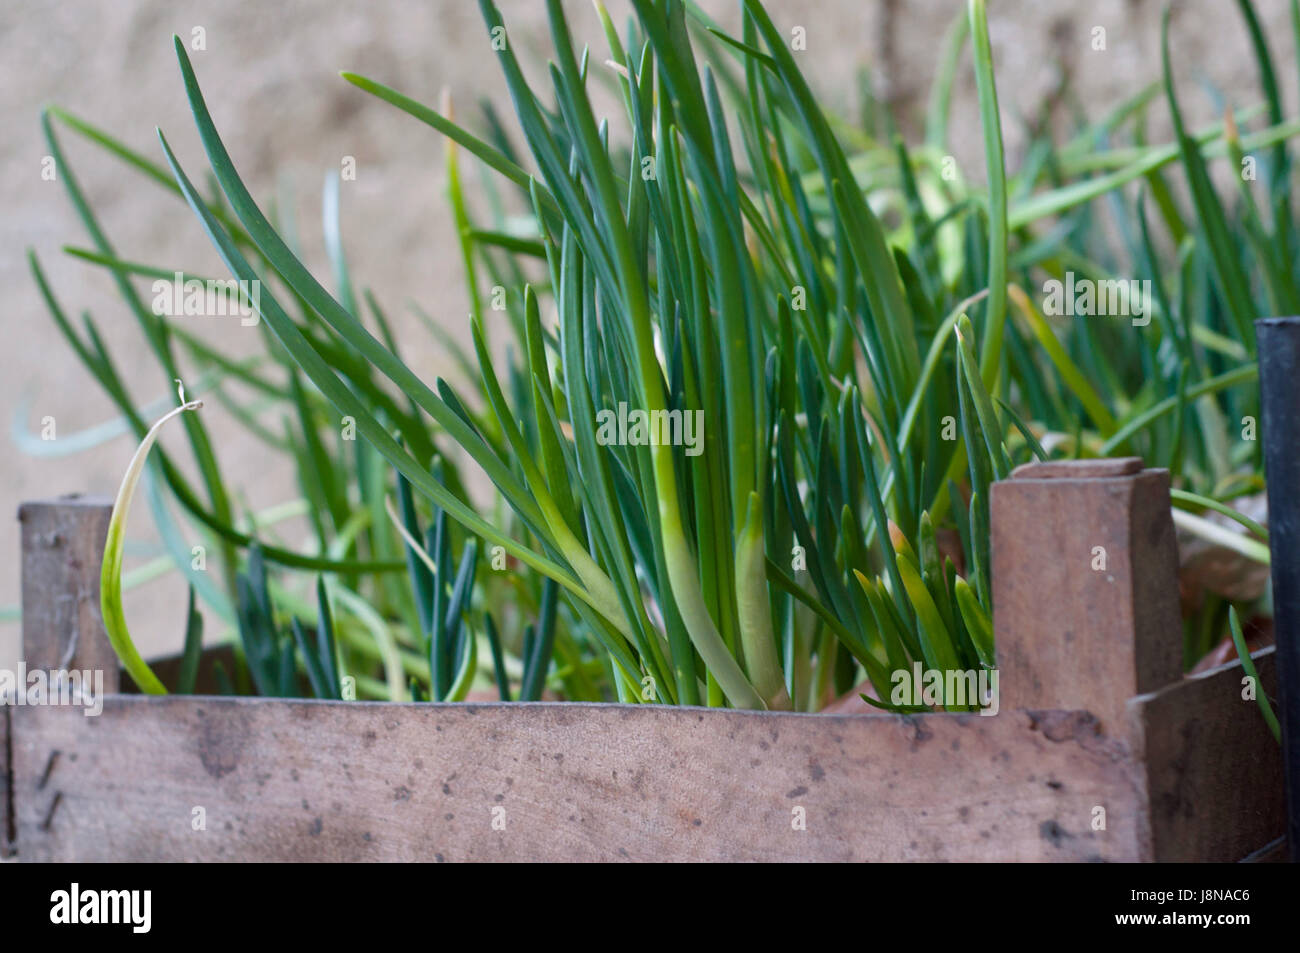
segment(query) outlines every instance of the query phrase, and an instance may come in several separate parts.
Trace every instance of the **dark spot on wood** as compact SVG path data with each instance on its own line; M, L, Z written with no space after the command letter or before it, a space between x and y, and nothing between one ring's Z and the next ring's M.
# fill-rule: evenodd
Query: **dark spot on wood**
M963 823L969 822L970 810L969 806L961 806L958 811L958 816Z
M393 800L398 801L408 801L411 799L412 793L411 789L404 785L394 788L393 795Z
M313 821L309 829L309 834L314 837L320 835L323 830L323 819L318 816Z
M700 827L702 824L702 819L697 818L692 821L692 826L696 827Z
M206 772L215 779L219 779L235 771L238 765L238 756L245 743L248 733L247 725L228 724L224 727L210 720L204 720L198 741L198 750L201 762Z
M309 803L306 799L302 799L301 802L302 809L305 811L310 811Z
M454 813L447 813L443 816L445 820L449 821L453 820L455 816Z
M795 798L806 794L809 790L801 784L786 794L787 798Z
M1056 820L1048 820L1042 822L1039 826L1040 837L1051 842L1055 847L1060 848L1064 839L1072 837L1069 833L1062 828Z
M809 768L811 779L815 782L821 782L825 777L825 771L817 762L813 761L809 763Z
M1062 711L1048 710L1027 712L1030 719L1030 730L1039 731L1049 740L1055 742L1082 741L1094 738L1101 734L1101 725L1091 713L1084 711Z
M362 738L363 744L367 747L373 746L377 739L377 734L372 730L363 731Z
M438 863L444 863L446 858L440 853L435 853L435 861Z
M924 723L924 716L903 716L902 720L913 728L914 733L912 741L912 750L914 751L922 745L930 740L934 737L933 732Z
M1062 782L1055 780L1050 780L1045 783L1048 787L1054 790L1061 790L1065 787Z

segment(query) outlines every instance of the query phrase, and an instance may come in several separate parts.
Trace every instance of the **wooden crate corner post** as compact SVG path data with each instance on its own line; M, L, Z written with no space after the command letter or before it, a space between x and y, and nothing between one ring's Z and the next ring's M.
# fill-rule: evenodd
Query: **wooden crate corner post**
M993 487L991 502L993 599L1002 704L1014 710L1086 710L1094 715L1108 734L1120 734L1126 725L1128 699L1176 683L1182 676L1181 629L1178 600L1176 539L1169 506L1169 476L1166 470L1144 469L1139 457L1027 464Z
M1027 464L993 487L991 502L993 596L1002 706L1011 709L1089 711L1098 731L1122 744L1139 809L1137 856L1150 861L1238 861L1275 847L1285 828L1280 756L1252 695L1243 690L1244 672L1238 661L1184 678L1177 547L1166 469L1144 469L1140 458ZM1271 694L1277 681L1272 647L1254 654L1263 693Z
M22 552L22 654L27 670L86 670L103 672L104 692L117 693L120 687L119 662L104 630L100 607L100 570L112 508L111 499L76 494L51 500L25 503L19 509Z
M102 694L114 694L120 690L120 664L105 632L100 607L100 570L112 508L111 499L75 494L51 500L23 503L17 512L21 527L22 672L88 671L102 677ZM25 798L40 797L48 771L40 777L26 776L18 767L26 761L16 756L16 745L42 743L21 735L22 719L6 707L0 729L5 761L0 852L21 853L18 804ZM46 764L53 765L60 753L48 751Z

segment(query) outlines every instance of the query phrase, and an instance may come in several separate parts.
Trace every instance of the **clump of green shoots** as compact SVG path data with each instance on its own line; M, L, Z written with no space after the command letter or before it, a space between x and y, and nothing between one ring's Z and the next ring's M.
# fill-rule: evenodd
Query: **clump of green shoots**
M1271 58L1249 0L1238 3L1258 59L1267 125L1245 132L1258 110L1224 108L1224 122L1195 131L1184 124L1166 53L1162 78L1060 144L1036 129L1019 170L1007 171L984 0L972 0L946 37L922 145L907 149L868 93L862 129L822 110L783 35L758 0L742 0L739 35L730 35L681 0L638 0L622 33L598 2L608 56L577 49L559 0L547 2L555 58L542 86L528 83L499 10L483 0L484 40L504 71L526 154L490 111L487 137L369 77L342 76L446 136L450 193L471 303L471 349L431 324L473 387L468 395L414 373L373 294L357 295L343 255L336 183L327 186L325 227L333 291L300 260L291 225L254 201L217 131L182 43L176 55L211 173L205 197L159 135L166 165L154 163L67 113L51 114L186 200L234 278L260 281L265 358L241 364L143 308L129 279L172 273L118 258L70 175L64 181L96 247L74 253L112 273L168 378L178 376L175 342L210 375L225 407L258 432L255 410L228 398L220 384L233 380L292 412L293 424L267 444L291 450L318 545L314 554L267 542L261 522L240 527L201 423L185 418L206 500L160 452L157 482L220 544L233 598L225 597L259 691L279 692L304 673L316 693L335 697L344 671L371 697L456 700L485 678L489 654L499 698L538 699L548 685L564 698L813 710L853 691L888 709L892 673L912 667L972 669L994 664L989 571L989 486L1025 460L1135 454L1173 471L1179 526L1266 561L1266 532L1230 504L1263 486L1257 443L1233 438L1236 423L1258 413L1250 319L1298 306L1287 145L1300 123L1284 119ZM1150 280L1147 322L1054 319L1041 304L1043 282L1073 274L1091 281ZM969 45L984 139L984 187L950 173L946 132L950 90ZM63 315L33 257L33 269L59 326L139 436L147 430L89 320L80 336ZM600 423L628 407L654 420L704 420L700 453L671 440L605 441ZM1214 192L1206 164L1262 153L1264 199L1243 182L1233 206ZM1221 598L1188 624L1189 666L1222 634L1230 606ZM318 574L319 606L265 584L265 564ZM1148 144L1145 117L1161 91L1175 119L1175 143ZM493 505L473 506L456 459L472 464L496 489ZM274 619L273 602L333 633L314 649L296 619L288 637ZM597 117L589 89L608 85L623 107L615 118ZM467 155L481 173L481 204L469 201L459 165ZM505 289L506 327L492 326L485 288ZM1167 179L1171 167L1187 174L1190 210ZM1226 514L1247 531L1232 535L1203 517ZM358 437L346 446L330 434L346 418ZM512 360L494 358L500 333L514 342ZM46 135L65 169L48 115Z
M381 421L372 402L343 385L315 343L272 296L262 296L262 317L306 377L418 493L473 533L550 579L608 657L619 699L764 708L816 708L865 674L878 704L888 705L889 672L917 660L936 668L988 664L987 487L1010 466L1001 428L968 340L955 349L943 340L978 296L983 267L949 286L935 271L935 250L918 244L913 256L896 254L781 35L759 3L746 3L743 37L719 39L737 56L736 76L698 65L688 42L685 5L636 3L637 21L624 43L604 17L626 112L630 145L618 151L586 94L588 57L578 61L559 3L548 5L558 61L551 69L553 110L526 83L509 42L499 55L539 177L444 117L366 79L347 77L432 123L527 193L539 229L530 247L544 257L557 322L543 325L537 288L522 290L526 383L508 401L490 355L480 314L471 318L485 407L476 416L444 380L430 388L314 278L255 204L219 138L182 45L177 50L195 119L215 177L240 228L318 321L347 343L450 435L492 480L526 532L511 538L457 498L407 448L404 421ZM660 440L617 447L597 443L598 415L624 405L659 416L700 412L706 424L698 456ZM232 232L203 201L162 140L175 179L235 277L256 276ZM977 55L997 182L1003 170L987 46ZM947 516L963 527L961 599L955 563L941 558L933 522ZM980 335L994 381L1002 295L991 294ZM737 152L726 124L721 83L747 102ZM945 443L927 423L945 406L961 421L964 441ZM793 155L809 154L820 190L835 201L815 208ZM488 29L505 28L493 4L482 4ZM917 232L930 231L922 205L912 202ZM970 469L971 500L952 482ZM971 22L983 31L983 5L974 2ZM1006 255L989 258L996 277Z

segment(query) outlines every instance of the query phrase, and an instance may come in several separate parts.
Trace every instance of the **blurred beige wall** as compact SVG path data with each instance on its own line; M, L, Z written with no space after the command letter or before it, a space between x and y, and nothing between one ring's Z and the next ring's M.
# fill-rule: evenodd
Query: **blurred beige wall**
M19 454L6 434L17 407L28 401L23 426L38 431L43 417L54 417L59 440L112 418L111 408L54 329L27 270L25 249L37 250L68 313L92 311L138 402L164 398L171 390L104 272L61 255L60 246L90 244L58 182L43 181L39 108L53 102L91 120L161 162L153 127L160 126L192 175L204 169L169 39L202 28L207 48L192 55L211 108L242 173L261 198L290 181L308 263L325 269L319 234L320 182L346 156L355 156L358 174L342 191L345 242L358 283L373 288L395 318L404 345L428 377L447 371L447 361L401 308L414 299L449 327L464 332L466 303L443 187L442 143L435 133L339 79L338 69L354 69L431 103L448 87L462 117L473 115L476 98L492 95L510 117L508 101L475 4L469 2L252 0L7 0L0 9L0 237L5 347L0 348L0 425L6 433L0 467L0 606L14 606L19 597L17 503L77 490L112 495L134 447L126 436L75 456L30 458ZM1065 74L1073 79L1081 107L1094 118L1159 74L1159 3L1130 0L990 0L990 23L1011 164L1017 163L1022 127ZM778 26L806 30L805 70L829 109L857 110L855 74L864 66L905 110L923 107L944 30L964 4L948 0L772 0L769 5ZM61 142L121 258L217 275L222 271L194 219L176 199L65 131ZM1234 5L1224 0L1187 0L1176 4L1174 53L1186 108L1202 120L1214 112L1197 78L1209 78L1240 104L1258 101L1256 70ZM283 501L296 493L289 472L265 468L263 450L216 404L204 409L226 475L255 509ZM181 639L183 588L174 574L130 594L128 616L145 649L177 648ZM969 55L965 56L953 102L953 151L968 178L984 177ZM500 0L513 42L541 63L547 48L544 6L539 0ZM1296 73L1286 0L1259 0L1292 113ZM567 2L579 41L590 41L600 61L605 47L589 2ZM256 337L244 329L213 324L198 329L234 352L256 351ZM17 658L18 625L0 623L0 667ZM729 27L737 23L737 0L703 0L702 7ZM150 537L147 509L137 505L131 535ZM178 426L163 441L185 459ZM1106 29L1106 50L1092 49L1096 27ZM1162 104L1153 133L1168 135ZM617 23L629 7L611 0Z

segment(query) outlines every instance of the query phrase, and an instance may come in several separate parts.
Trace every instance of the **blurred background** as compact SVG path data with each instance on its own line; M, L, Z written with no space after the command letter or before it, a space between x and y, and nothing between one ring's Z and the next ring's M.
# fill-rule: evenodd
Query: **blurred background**
M483 97L496 102L511 131L513 114L476 5L464 0L365 0L328 2L237 0L7 0L0 8L0 208L0 279L6 289L0 371L0 667L13 668L18 658L19 540L18 503L76 491L113 496L136 443L126 433L76 453L76 435L111 421L115 412L60 336L38 295L25 255L34 248L69 316L91 311L140 406L175 393L146 349L106 270L65 256L62 246L90 244L60 182L44 179L40 109L59 104L161 162L154 128L161 127L187 169L204 167L177 69L170 36L204 40L191 55L219 128L241 173L259 198L293 212L308 265L326 270L320 223L322 181L350 155L357 174L340 188L344 242L358 286L371 288L389 312L406 353L427 378L452 373L450 362L405 306L415 301L445 327L467 339L467 297L444 188L443 142L435 132L338 78L340 68L360 72L431 105L448 89L459 119L475 124ZM1045 120L1068 128L1071 115L1095 118L1160 76L1160 4L1149 0L989 0L989 16L1009 163L1017 164L1025 128ZM778 27L805 30L804 69L826 109L854 118L863 106L863 80L897 112L904 136L915 141L945 31L966 4L957 0L767 0ZM62 128L62 146L120 258L163 267L224 274L196 220L178 199ZM1171 39L1181 98L1193 124L1218 117L1214 89L1238 106L1260 100L1245 30L1227 0L1178 0ZM239 507L261 509L298 495L290 470L266 467L264 448L211 402L203 412L227 480L240 488ZM144 653L180 650L186 587L174 573L130 591L127 616ZM952 105L950 136L963 177L983 180L983 159L969 54L962 59ZM1277 59L1288 115L1295 115L1297 75L1287 0L1259 0L1256 7ZM549 53L544 5L537 0L498 0L513 42L537 71ZM235 353L257 350L256 331L226 318L190 318L195 330ZM567 1L578 43L590 42L597 62L606 47L589 0ZM700 6L726 28L737 25L738 0L701 0ZM137 502L130 531L144 555L152 535L148 508ZM1156 106L1151 141L1169 139L1164 106ZM164 441L188 464L179 426ZM625 22L628 4L609 0L615 23ZM53 418L55 440L40 440L44 418Z

